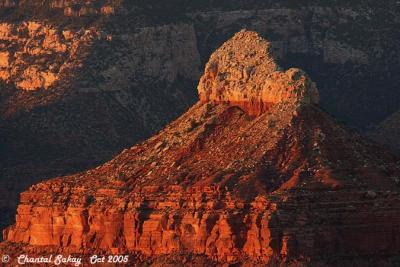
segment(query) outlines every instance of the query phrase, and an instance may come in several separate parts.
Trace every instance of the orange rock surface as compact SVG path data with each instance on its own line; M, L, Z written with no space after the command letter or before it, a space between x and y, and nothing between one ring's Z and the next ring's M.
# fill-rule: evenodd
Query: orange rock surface
M210 59L206 66L204 74L201 78L198 88L200 101L204 103L209 101L231 103L241 107L251 115L258 115L266 111L269 106L282 102L300 105L315 104L319 104L319 95L315 85L310 79L305 72L299 69L293 68L286 71L280 71L278 66L275 62L270 47L270 43L260 37L257 33L249 31L242 30L211 55Z
M17 253L24 251L59 251L86 254L105 252L139 255L136 262L155 261L176 255L186 261L198 257L207 257L209 263L288 264L292 262L312 263L329 259L375 257L396 255L400 248L399 234L400 206L398 178L400 174L399 159L383 149L362 139L357 133L348 130L319 108L316 88L304 72L291 69L285 72L278 71L272 57L266 55L256 67L243 92L237 86L243 78L231 79L229 87L219 88L223 81L215 82L209 71L215 56L222 58L229 56L230 49L224 52L224 46L240 47L256 51L268 43L251 32L240 32L213 55L199 86L200 102L156 135L140 144L125 150L112 160L93 170L36 184L22 194L15 224L4 231L6 242L0 245L0 251L13 247ZM255 109L254 100L267 104L267 109ZM250 89L258 81L264 82L254 90ZM206 85L208 80L216 83L212 86Z
M41 89L47 89L54 85L64 73L65 70L71 71L72 67L77 67L84 59L81 51L92 44L94 40L101 38L100 33L92 29L85 32L77 32L65 31L61 33L58 29L44 23L30 21L18 24L0 23L0 40L2 44L0 48L0 80L10 83L14 83L17 88L30 91ZM57 58L56 62L51 62L51 58Z

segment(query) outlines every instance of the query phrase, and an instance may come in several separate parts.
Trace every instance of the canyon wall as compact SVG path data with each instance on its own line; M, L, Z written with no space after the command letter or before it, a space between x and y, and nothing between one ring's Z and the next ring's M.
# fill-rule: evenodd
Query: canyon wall
M104 162L123 149L149 136L181 113L197 100L195 86L200 77L199 70L206 62L213 51L236 32L244 28L255 30L270 41L271 48L283 67L291 66L304 69L318 85L322 106L333 114L353 127L363 129L379 122L398 109L399 53L399 9L394 0L381 4L354 1L350 4L327 4L321 1L314 1L304 5L293 4L290 0L279 3L272 1L235 1L229 4L194 1L186 6L174 1L147 1L143 3L132 1L35 1L2 0L0 4L1 33L0 38L0 78L2 82L0 92L0 144L1 186L4 192L0 201L2 207L13 210L20 192L36 181L59 175L80 171Z
M29 5L46 7L37 14L27 14L26 17L35 20L47 17L49 22L62 28L87 28L94 27L100 32L104 31L109 35L125 35L144 27L174 24L183 22L194 27L196 38L191 40L198 50L203 65L213 51L234 34L243 28L256 31L271 42L275 54L281 61L281 65L301 68L307 71L320 87L322 105L342 120L355 127L363 129L379 122L398 109L399 98L396 92L396 85L399 79L396 70L399 64L399 32L395 26L399 24L398 16L399 8L395 1L388 1L383 5L378 5L371 2L361 4L357 1L350 4L329 4L318 1L312 1L307 4L295 4L288 0L278 4L272 1L244 3L243 1L236 1L229 5L195 2L185 5L180 5L175 1L171 0L164 3L150 0L147 4L119 1L87 1L83 3L76 1L33 1L29 4L24 1L15 1L15 6L5 3L2 9L13 15ZM61 14L57 19L53 17L57 10L72 6L100 8L108 6L120 11L110 16L99 14L82 14L73 19ZM198 57L191 57L195 59L184 62L189 70L198 67ZM3 15L3 20L14 21L19 19Z
M166 190L166 195L161 197L162 192L153 195L149 192L157 189L146 187L129 200L123 198L121 189L98 189L96 193L87 197L77 197L85 194L86 188L76 189L53 184L51 189L38 184L34 192L22 193L16 225L5 232L6 239L13 242L27 243L34 247L46 246L49 251L62 247L70 253L84 253L88 250L130 254L141 253L144 261L147 257L156 258L165 254L182 256L190 253L204 255L215 262L226 263L245 262L260 263L289 262L294 259L317 262L332 254L337 259L348 257L364 257L393 255L398 252L399 240L391 237L399 234L394 225L399 223L399 198L394 195L384 196L381 191L378 197L371 199L365 198L365 192L342 193L334 192L326 193L298 194L285 200L280 195L272 195L268 198L260 197L250 203L244 203L237 200L229 200L229 193L219 192L217 188L207 188L187 192L178 186L174 186L173 190ZM40 196L41 191L48 196L48 190L52 191L59 204L64 202L59 197L60 192L73 197L68 206L54 206L53 199L43 200ZM101 199L105 203L106 199L112 206L105 206L97 203ZM97 202L88 206L91 198ZM31 204L40 200L40 204Z
M1 90L1 151L2 175L0 183L5 192L0 198L1 208L13 208L16 204L19 192L40 179L81 170L100 163L124 148L147 136L175 117L194 101L194 93L187 89L192 87L199 74L200 60L197 50L195 33L192 25L182 24L138 28L135 33L111 34L92 27L78 30L63 30L44 23L32 22L23 22L18 24L6 23L1 24L0 40L2 45L0 78L4 83Z
M73 0L58 0L40 1L36 0L32 1L22 0L0 0L0 7L5 9L28 8L26 7L41 8L46 8L50 10L54 10L61 14L65 16L73 16L77 17L79 16L108 15L113 15L119 11L123 0L91 0L87 1Z
M76 253L84 257L95 254L127 254L132 257L130 263L149 264L159 261L162 266L174 262L192 264L195 257L202 257L208 260L206 266L227 264L270 265L317 265L328 266L349 260L358 267L364 261L381 259L387 264L399 254L400 200L399 196L400 174L399 158L341 124L318 106L318 89L304 71L292 68L282 72L269 50L269 43L253 31L240 31L217 50L206 65L199 87L200 101L152 137L123 151L108 162L88 171L51 179L34 185L21 194L21 200L17 210L16 223L2 231L6 242L0 243L0 255L4 251L13 257L28 252L32 255L39 255L44 250L48 253ZM255 114L254 99L268 104L268 109ZM253 67L247 78L242 73L249 66ZM233 86L212 86L225 81Z

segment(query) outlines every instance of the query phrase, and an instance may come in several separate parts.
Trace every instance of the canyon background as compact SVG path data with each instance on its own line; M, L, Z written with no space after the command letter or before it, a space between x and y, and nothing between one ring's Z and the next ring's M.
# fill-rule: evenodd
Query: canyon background
M307 1L307 4L296 1L232 1L221 4L216 1L84 1L25 1L1 0L0 5L0 80L0 194L1 228L13 222L20 193L36 182L57 176L75 173L92 168L112 158L123 150L149 137L178 116L198 100L196 87L205 64L213 51L242 28L256 31L271 42L276 57L282 66L299 67L305 70L318 85L322 107L348 126L385 145L395 153L399 148L399 121L400 99L399 84L400 44L399 19L400 7L396 1L380 3L373 1Z

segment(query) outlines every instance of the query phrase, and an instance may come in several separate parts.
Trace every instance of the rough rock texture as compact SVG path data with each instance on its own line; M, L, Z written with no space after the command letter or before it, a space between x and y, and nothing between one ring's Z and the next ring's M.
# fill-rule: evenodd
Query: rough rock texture
M78 32L74 32L67 30L61 31L48 25L37 22L30 21L17 24L4 23L0 24L0 48L2 51L0 54L0 79L8 83L13 82L18 89L27 90L47 89L60 79L60 76L73 72L72 68L79 66L83 60L82 50L91 46L95 39L107 38L94 29Z
M394 51L399 49L399 39L400 31L394 29L391 25L399 25L399 8L395 1L389 1L383 6L369 2L353 2L346 4L336 1L331 2L313 1L307 3L279 2L274 5L255 3L245 5L244 10L223 10L204 12L194 12L193 16L196 20L196 27L198 31L199 50L203 60L207 60L209 55L227 39L242 28L253 30L269 40L275 55L280 59L280 64L286 68L293 67L299 67L307 72L317 84L321 98L321 105L341 120L349 123L352 127L365 128L381 121L391 114L399 109L398 82L400 78L396 71L399 67L399 58Z
M393 151L400 152L400 112L396 112L390 116L376 127L376 128L369 132L369 136L378 142L383 144L387 146Z
M399 10L397 1L330 1L312 0L303 3L290 0L276 1L272 0L254 1L243 0L221 1L201 0L183 4L180 0L152 0L142 1L98 0L94 1L68 0L0 0L0 21L10 35L0 37L0 75L5 83L0 86L0 188L7 193L0 196L1 207L13 210L17 199L17 194L36 181L54 176L80 171L104 162L123 149L151 135L180 114L198 99L193 88L199 77L198 69L207 62L210 54L226 40L243 28L254 30L270 41L271 48L283 67L294 67L304 69L318 85L322 107L352 127L365 128L382 120L399 109L400 97L398 93L400 52ZM254 113L258 114L264 108L257 108ZM28 30L29 25L33 25L33 33Z
M200 101L204 103L211 101L219 103L223 102L230 103L234 103L244 109L251 115L258 115L266 111L269 106L283 102L294 105L319 104L319 95L315 85L304 72L298 69L290 69L285 72L279 71L270 50L270 44L259 36L256 32L242 30L220 48L216 52L212 54L210 59L206 66L204 75L201 78L198 88Z
M0 245L2 252L11 247L16 254L26 251L33 253L43 250L85 254L100 253L129 253L137 257L134 263L144 263L149 259L158 262L167 255L187 260L193 259L196 255L208 257L209 262L258 264L327 262L331 259L352 259L359 262L366 258L398 255L400 248L398 226L400 222L399 178L400 172L399 159L380 147L363 140L360 135L343 127L315 104L295 105L283 99L272 103L266 111L254 117L235 103L199 102L155 136L140 144L125 150L112 160L93 170L36 184L22 194L15 224L4 231L6 242ZM246 38L234 38L226 43L257 49L259 42L265 43L255 33L241 32ZM314 85L310 82L304 90L316 93ZM288 99L297 97L301 103L302 94L293 94ZM224 88L221 95L229 95L229 88ZM274 59L266 57L266 62Z
M74 0L59 0L41 1L35 0L31 1L19 0L2 0L0 3L0 7L5 9L22 7L23 8L31 7L32 8L38 8L40 13L40 8L47 8L51 10L55 11L59 14L62 14L66 16L78 17L82 16L105 15L113 15L118 12L121 12L121 4L124 0L90 0L86 1Z
M191 25L183 24L142 28L133 33L121 35L112 35L94 28L62 31L49 25L33 22L23 22L19 24L1 24L0 39L3 51L0 55L0 79L7 83L2 85L0 103L1 120L0 135L0 155L2 171L0 186L6 192L0 196L0 207L14 209L20 192L41 179L82 170L108 160L121 150L148 136L174 118L194 101L193 93L187 92L185 86L193 87L193 81L197 79L200 61L196 46L194 29ZM168 45L174 40L174 46Z

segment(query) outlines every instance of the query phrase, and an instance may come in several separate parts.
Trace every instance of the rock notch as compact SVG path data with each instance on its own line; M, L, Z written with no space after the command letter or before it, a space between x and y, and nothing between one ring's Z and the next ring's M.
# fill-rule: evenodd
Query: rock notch
M206 65L204 74L201 78L198 88L201 103L210 101L228 103L240 107L246 111L251 115L257 116L265 112L271 106L275 104L282 103L294 104L296 106L315 104L319 104L319 94L315 84L304 71L296 68L291 68L286 71L281 71L274 59L270 47L270 43L252 31L242 30L236 34L211 55L209 62Z

